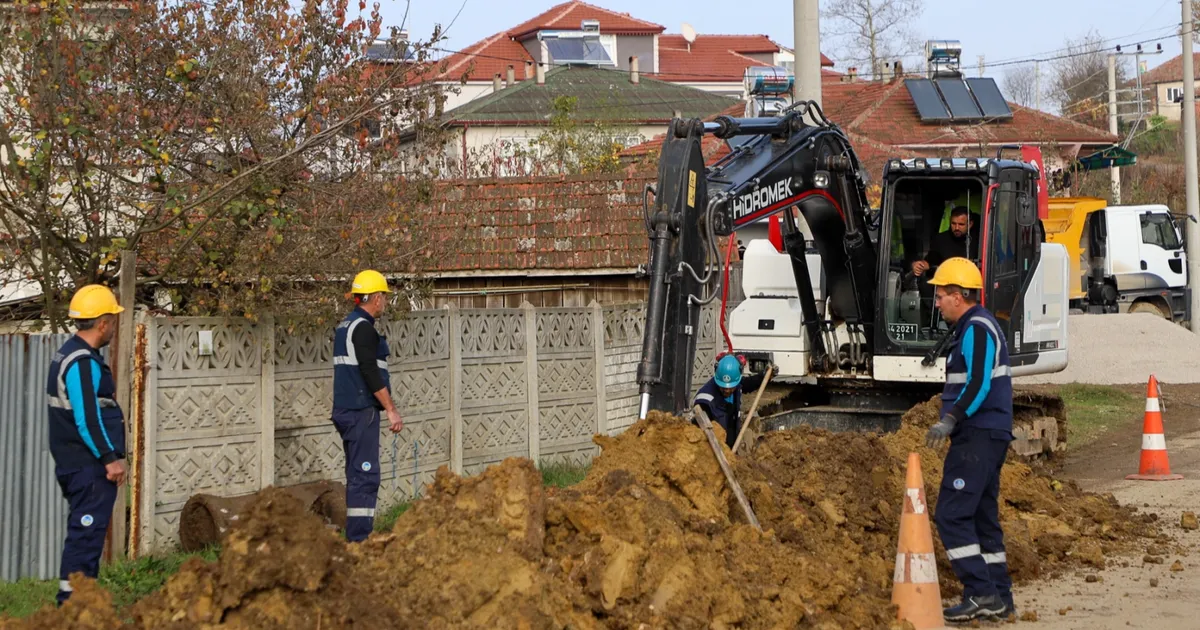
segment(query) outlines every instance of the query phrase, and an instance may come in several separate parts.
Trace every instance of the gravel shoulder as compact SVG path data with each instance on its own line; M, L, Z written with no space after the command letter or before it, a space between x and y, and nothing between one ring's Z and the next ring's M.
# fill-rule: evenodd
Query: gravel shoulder
M1068 368L1058 373L1015 378L1015 384L1056 384L1081 383L1109 385L1146 383L1152 373L1163 383L1200 383L1200 338L1181 326L1154 315L1140 313L1136 314L1074 315L1068 316Z
M1077 480L1086 490L1112 493L1121 502L1158 515L1171 542L1156 545L1163 563L1144 563L1144 554L1110 559L1106 570L1098 572L1074 572L1017 589L1015 595L1020 612L1036 612L1039 621L1014 624L1048 630L1104 630L1122 628L1154 628L1158 630L1190 630L1200 626L1197 618L1200 602L1200 531L1184 531L1179 525L1182 511L1200 511L1200 386L1190 385L1164 389L1164 422L1172 471L1184 475L1184 480L1169 482L1141 482L1124 480L1125 475L1136 471L1140 451L1141 417L1130 419L1127 423L1114 427L1096 442L1068 456L1061 475Z

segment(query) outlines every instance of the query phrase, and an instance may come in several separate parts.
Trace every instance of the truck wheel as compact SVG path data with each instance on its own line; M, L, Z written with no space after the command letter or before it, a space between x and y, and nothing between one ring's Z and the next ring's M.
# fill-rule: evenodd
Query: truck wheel
M1128 312L1131 313L1145 313L1157 315L1168 320L1172 319L1171 313L1167 312L1163 305L1150 301L1138 301L1130 306Z

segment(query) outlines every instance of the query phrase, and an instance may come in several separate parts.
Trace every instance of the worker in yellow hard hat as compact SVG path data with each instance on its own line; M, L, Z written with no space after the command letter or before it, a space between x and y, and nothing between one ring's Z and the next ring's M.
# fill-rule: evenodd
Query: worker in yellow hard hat
M403 428L402 419L392 398L387 358L389 354L386 337L375 331L376 320L384 311L391 292L383 275L373 270L364 270L353 278L351 293L356 306L336 328L334 339L334 394L332 420L342 438L346 460L347 538L354 543L365 540L372 530L380 482L379 449L381 411L386 413L391 431L398 434Z
M124 311L111 290L102 285L88 285L79 289L71 299L68 314L77 331L53 356L47 381L49 421L48 437L58 483L70 509L59 572L58 605L63 603L71 596L70 575L77 573L96 578L117 491L126 478L124 418L115 400L115 385L111 372L99 350L110 343L118 328L118 314Z
M943 610L946 622L959 623L979 618L1005 618L1016 614L998 509L1001 469L1013 438L1012 377L1005 336L999 323L980 303L984 282L979 268L967 258L957 257L944 261L934 274L935 301L944 318L955 326L946 365L946 382L942 396L941 418L926 434L927 447L938 448L948 437L951 443L945 461L934 519L952 567L963 586L963 603Z

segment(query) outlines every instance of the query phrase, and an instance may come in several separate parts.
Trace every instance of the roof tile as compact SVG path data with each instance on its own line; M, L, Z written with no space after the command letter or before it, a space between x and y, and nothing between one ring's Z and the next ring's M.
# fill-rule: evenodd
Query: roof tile
M600 27L600 32L608 34L656 34L665 31L664 26L635 18L626 13L620 13L579 1L572 1L557 5L537 16L507 31L507 35L516 40L522 40L541 30L579 30L582 20L598 20Z

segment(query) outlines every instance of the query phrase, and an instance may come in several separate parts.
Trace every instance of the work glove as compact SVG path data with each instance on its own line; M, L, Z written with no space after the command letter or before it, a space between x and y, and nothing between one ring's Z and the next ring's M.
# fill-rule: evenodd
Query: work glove
M956 421L953 416L948 414L942 416L941 420L929 429L926 435L926 446L932 449L935 449L941 446L948 438L956 425Z

